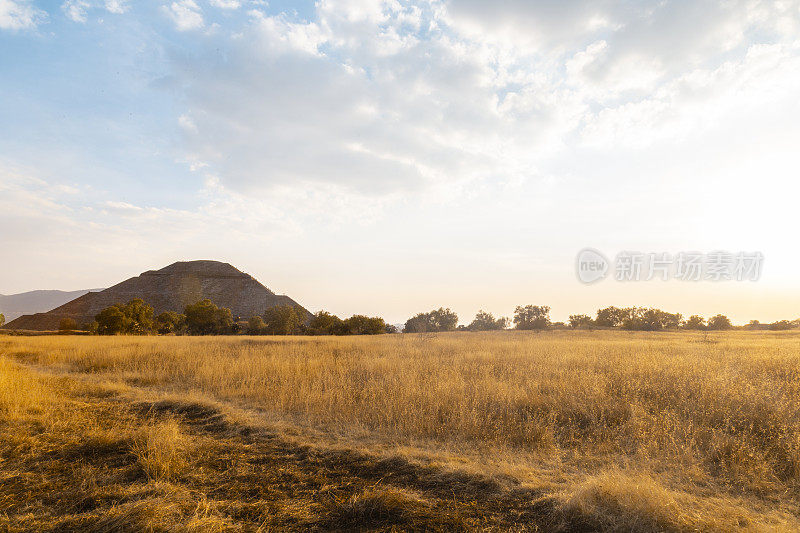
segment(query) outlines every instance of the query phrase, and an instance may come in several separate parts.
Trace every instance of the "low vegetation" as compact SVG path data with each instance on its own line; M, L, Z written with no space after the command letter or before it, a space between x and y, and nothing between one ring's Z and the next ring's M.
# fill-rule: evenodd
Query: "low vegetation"
M407 333L415 333L438 332L452 331L456 330L458 323L458 316L448 308L439 308L439 309L424 313L420 313L411 318L406 321L403 332Z
M69 318L65 318L60 320L59 325L59 332L69 332L77 330L78 326L77 322L73 319Z
M237 334L260 335L370 335L399 332L394 325L387 324L382 318L356 314L344 320L324 310L311 315L300 307L276 306L265 310L263 314L249 317L234 317L229 309L216 306L211 300L205 299L185 307L182 313L167 311L155 317L153 308L141 299L136 298L125 304L116 304L102 310L95 318L95 323L80 326L81 331L103 335L226 335ZM454 331L494 331L508 329L513 323L513 329L521 330L574 329L621 329L631 331L672 331L681 330L720 331L736 329L727 316L719 314L707 319L695 314L686 319L679 313L671 313L659 309L638 307L619 308L611 306L598 310L595 318L584 314L570 314L568 324L550 321L550 306L530 305L516 306L512 320L506 317L495 318L491 313L480 310L468 325L459 325L459 316L447 307L417 314L407 320L402 330L405 333L434 333ZM791 321L781 320L766 325L754 320L737 329L780 331L800 328L800 319ZM76 332L79 327L72 318L65 318L60 321L59 332L64 333Z
M513 321L516 329L525 330L538 330L547 329L551 324L549 314L551 309L547 306L541 306L527 305L525 306L518 306L515 310Z
M506 329L509 325L509 319L505 317L495 318L492 314L481 310L477 313L475 318L465 329L472 331L493 331Z
M149 334L226 335L245 333L252 335L368 335L397 332L393 326L387 326L382 318L354 315L344 320L322 310L310 319L306 318L307 313L303 309L290 306L276 306L265 310L264 314L252 316L245 322L239 317L233 317L230 309L219 307L208 298L186 306L182 314L172 311L164 312L154 318L153 308L140 299L134 299L125 304L117 304L104 309L97 315L94 324L87 325L82 329L102 335L145 335ZM73 319L66 318L61 321L60 331L64 332L78 329Z
M435 529L676 531L797 530L800 526L800 338L795 332L619 332L606 330L379 336L335 337L0 337L0 411L3 425L0 501L4 502L6 524L71 524L160 524L156 529L187 529L189 523L225 530L259 523L270 529L307 528ZM249 422L231 426L226 409ZM47 377L49 367L61 374Z
M612 306L598 310L595 320L586 315L570 315L569 320L570 327L577 329L608 328L618 328L627 330L648 331L676 330L678 329L720 331L734 329L733 325L727 316L720 314L713 316L707 320L699 315L691 315L687 320L679 313L669 313L659 309L638 307L618 308ZM786 330L800 328L800 319L792 321L783 320L768 324L761 324L756 320L750 322L744 329L759 330Z
M95 318L97 324L93 327L99 335L129 334L134 335L146 334L154 329L153 308L137 297L126 304L116 304L102 310Z

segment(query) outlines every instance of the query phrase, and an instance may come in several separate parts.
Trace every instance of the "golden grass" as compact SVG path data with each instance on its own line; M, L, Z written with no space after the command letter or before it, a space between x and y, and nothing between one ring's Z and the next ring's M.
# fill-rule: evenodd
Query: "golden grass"
M492 475L505 474L517 484L538 489L558 500L550 519L615 530L771 529L797 526L800 479L800 335L792 332L666 333L599 332L512 332L329 338L235 337L206 338L168 337L0 337L0 396L0 413L11 417L46 407L42 385L19 385L11 360L178 394L190 394L261 411L266 418L302 432L312 429L345 446L373 450L408 450L408 455ZM186 472L187 441L177 421L159 421L131 436L140 465L152 481L169 481ZM389 507L408 494L381 500L367 491L339 504L336 512L355 515L377 502ZM425 508L417 499L409 508Z
M617 472L609 472L591 477L578 487L563 506L566 511L588 519L603 529L638 531L644 530L651 531L678 531L687 528L691 523L675 496L647 475L630 476Z
M188 439L182 433L178 422L173 419L148 424L136 436L132 449L143 469L149 478L158 481L171 479L185 471L188 465L186 458L190 452Z
M41 412L48 407L51 397L46 388L41 385L39 381L35 379L12 362L0 357L0 416L6 419L16 419L21 418L31 413Z

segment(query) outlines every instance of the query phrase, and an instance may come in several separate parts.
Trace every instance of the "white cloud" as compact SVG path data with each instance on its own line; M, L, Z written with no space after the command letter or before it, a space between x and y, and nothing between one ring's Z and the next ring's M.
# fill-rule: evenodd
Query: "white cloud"
M178 119L179 126L188 132L192 133L197 132L197 127L192 119L189 115L183 114Z
M100 0L66 0L62 3L61 8L67 17L74 22L83 23L87 21L89 10L103 8L107 11L114 14L124 14L129 10L129 6L125 0L105 0L101 2Z
M168 6L162 6L162 10L172 19L179 31L183 31L204 28L204 21L201 8L192 0L181 0L173 2Z
M590 144L607 148L626 146L650 146L659 143L675 143L694 136L701 137L718 128L720 124L731 119L749 123L746 128L761 135L776 133L768 124L782 114L787 118L796 114L795 95L800 93L800 45L752 45L741 58L726 61L715 68L694 70L674 79L643 99L608 107L588 116L581 137ZM712 137L716 143L726 138L730 132L716 131ZM758 117L771 117L757 127Z
M91 6L89 2L85 0L68 0L63 3L61 7L68 18L75 22L85 23L87 19L87 11Z
M206 175L205 183L197 193L195 205L182 209L141 205L107 196L112 193L83 190L77 195L73 186L61 187L50 181L39 178L35 170L11 167L6 161L0 161L0 227L15 227L18 231L0 234L0 244L22 255L36 254L45 249L64 258L71 257L77 262L85 260L86 255L125 258L126 250L139 249L152 253L152 245L157 242L173 250L202 249L214 242L246 249L278 239L292 239L303 233L305 224L323 224L327 227L366 223L377 213L381 201L338 194L336 190L325 187L312 190L299 190L293 187L277 187L269 197L261 199L227 190L213 175Z
M601 87L608 84L613 91L621 87L620 77L645 70L647 79L634 82L631 88L651 89L653 81L680 75L688 70L707 66L725 53L742 52L756 39L793 39L800 24L800 3L796 0L780 2L765 2L758 0L705 0L693 2L674 0L647 0L636 2L581 0L575 2L511 0L489 3L478 0L449 0L447 16L453 27L475 38L500 43L514 50L560 61L596 42L604 41L608 45L603 55L586 69L587 80Z
M529 154L551 130L571 120L566 114L547 109L549 99L559 97L531 93L523 94L527 108L521 111L530 122L513 129L515 109L507 103L501 110L497 94L502 76L516 76L515 66L502 75L493 68L498 58L482 44L452 38L441 30L421 39L420 28L437 24L437 15L431 9L365 2L338 3L327 0L319 6L319 19L314 22L292 22L283 17L252 13L251 23L234 42L213 42L214 49L225 46L224 61L218 53L201 54L204 60L179 65L196 129L186 134L190 153L211 164L226 185L236 189L254 189L289 183L325 183L374 194L486 178L513 179L536 173Z
M238 9L241 5L240 0L210 0L210 5L223 9Z
M296 23L287 21L284 17L279 16L275 17L266 16L263 12L252 9L249 13L253 27L257 30L255 36L263 47L271 53L281 53L304 52L314 55L318 55L318 48L328 40L323 34L319 26L315 23Z
M105 0L105 6L106 10L112 13L117 14L124 14L129 10L129 6L125 0Z
M701 104L693 104L700 95L676 96L684 85L750 56L756 38L769 44L783 42L787 56L797 57L799 51L788 44L800 9L745 0L683 4L659 1L625 4L610 2L539 2L509 1L499 5L467 0L421 2L415 5L363 0L321 0L313 22L290 20L286 15L270 16L252 10L250 24L232 40L212 44L225 54L203 53L203 61L180 64L194 127L184 128L189 154L209 164L229 188L250 190L288 183L324 183L374 194L488 181L515 182L560 174L550 163L562 153L587 145L611 147L622 136L639 146L688 134L703 109L724 109L713 104L729 92L721 82ZM746 60L768 80L784 80L787 66L760 55ZM734 116L745 102L759 101L756 90L723 107ZM738 87L733 76L726 86Z
M0 29L13 30L31 29L36 27L47 18L47 14L43 11L33 6L29 0L0 0Z
M126 202L116 201L109 201L104 202L104 206L110 209L117 211L127 212L134 211L143 211L143 208Z

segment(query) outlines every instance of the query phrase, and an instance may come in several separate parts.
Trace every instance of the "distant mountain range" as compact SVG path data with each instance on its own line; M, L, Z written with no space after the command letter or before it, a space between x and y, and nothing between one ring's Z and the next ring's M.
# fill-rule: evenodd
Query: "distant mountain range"
M207 298L219 306L231 309L233 316L246 320L255 315L262 315L267 309L281 305L291 305L301 309L308 320L312 314L287 296L275 294L251 276L240 271L229 264L216 261L202 260L175 263L159 270L151 270L106 289L95 292L59 293L65 296L51 306L44 305L44 299L38 309L49 308L47 312L32 310L23 315L9 320L10 316L6 315L7 322L3 329L34 330L55 330L63 318L71 318L79 325L90 323L101 310L117 303L124 303L135 298L140 298L153 307L156 315L166 311L182 312L185 306ZM47 293L60 291L33 291Z
M5 317L7 323L23 315L44 312L64 304L88 293L102 291L102 287L95 289L90 289L74 291L46 290L37 290L11 295L0 295L0 311Z

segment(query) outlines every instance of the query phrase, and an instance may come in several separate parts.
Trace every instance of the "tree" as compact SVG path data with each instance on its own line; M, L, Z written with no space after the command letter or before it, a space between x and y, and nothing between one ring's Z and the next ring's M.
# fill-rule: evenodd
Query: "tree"
M525 330L536 330L545 329L550 326L549 314L550 310L549 306L541 306L528 305L516 307L513 321L515 325L516 329Z
M404 333L422 333L430 331L430 322L428 313L420 313L406 321L403 330Z
M155 325L153 317L154 311L152 307L144 302L142 299L137 298L129 301L123 308L123 313L129 320L129 330L125 333L136 334L146 334L152 331Z
M276 306L266 310L264 316L265 328L265 332L270 335L291 335L300 333L301 324L302 324L301 314L293 306L284 305L282 306Z
M179 332L184 326L186 321L185 315L172 311L165 311L156 317L156 328L159 334L165 335Z
M437 332L446 331L454 331L458 323L458 316L448 308L439 308L439 309L424 313L420 313L406 321L404 332L409 333Z
M311 319L307 328L307 332L312 335L342 335L346 333L344 323L339 317L323 310L315 314Z
M769 324L768 329L774 331L779 331L788 330L793 328L792 322L787 320L777 321Z
M230 309L226 308L220 308L208 299L204 299L194 304L187 306L184 311L187 332L193 335L214 335L231 333L233 330L233 321Z
M587 329L591 328L594 324L594 322L590 316L582 314L576 315L570 315L569 319L569 323L570 327L577 329Z
M153 308L140 299L132 299L126 304L116 304L102 310L95 318L98 325L97 330L98 334L105 335L128 334L148 334L154 329Z
M398 329L396 325L390 324L386 324L385 331L385 333L390 334L394 334L398 333Z
M597 316L595 322L596 325L600 327L616 327L621 326L624 320L629 317L628 310L618 308L611 306L597 311Z
M467 328L470 331L489 331L506 329L509 323L509 319L505 317L496 318L490 313L480 310L476 315L474 319Z
M684 325L684 328L690 330L705 330L707 326L704 318L698 315L691 315Z
M643 316L645 310L643 308L633 307L625 308L619 310L622 314L622 320L620 326L622 329L629 330L644 330L645 328Z
M251 317L248 321L248 327L247 332L251 335L258 335L263 333L266 327L266 325L262 317L257 315Z
M60 332L74 331L78 329L77 323L74 319L70 318L62 318L59 323L59 328L58 328Z
M128 328L128 320L122 310L122 304L117 304L106 308L96 315L95 319L98 325L97 332L100 335L115 335L125 333Z
M448 308L438 308L440 309L429 312L432 327L433 325L433 331L453 331L456 329L458 322L458 316Z
M383 319L379 317L368 317L364 315L354 315L344 321L344 325L347 332L352 335L369 335L382 334L386 332L386 325Z
M724 330L731 329L732 325L729 319L725 315L719 314L708 320L708 329L713 330Z
M625 317L622 323L622 328L627 330L658 331L666 329L676 329L682 325L683 321L682 315L678 313L671 313L653 308L639 308L633 307L620 310Z
M5 321L5 317L4 315L0 313L0 327L2 327L4 325Z
M678 329L683 325L684 321L682 314L678 313L670 313L662 311L661 319L662 325L664 329Z

